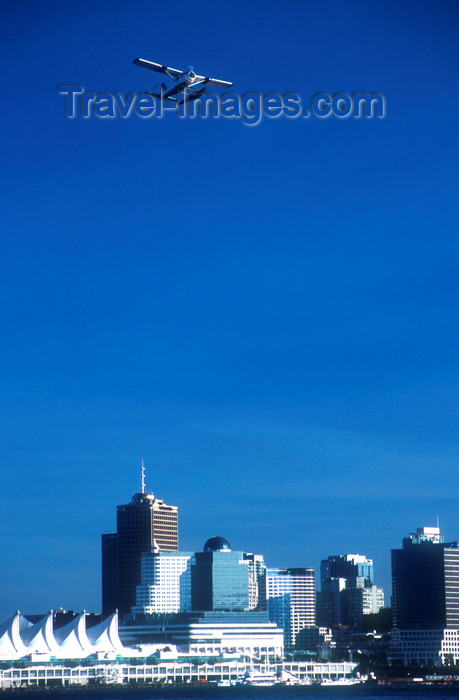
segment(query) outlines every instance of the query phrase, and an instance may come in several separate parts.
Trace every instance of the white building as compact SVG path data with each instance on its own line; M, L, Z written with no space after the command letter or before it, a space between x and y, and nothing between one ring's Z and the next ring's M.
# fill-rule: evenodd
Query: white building
M267 612L245 611L202 611L172 615L167 619L156 620L133 615L119 631L120 637L126 646L156 644L167 642L176 646L185 653L199 656L237 654L247 662L253 662L259 659L266 663L277 661L283 658L284 648L284 639L283 630L274 623L268 621Z
M362 587L362 592L363 614L374 614L384 607L384 589L373 584L371 587Z
M306 627L315 625L315 589L314 568L305 568L273 569L268 567L266 577L267 607L270 621L274 622L284 629L284 641L286 649L294 646L298 632Z
M388 661L393 663L397 662L405 665L424 666L456 666L459 662L459 629L400 630L395 628L392 632L391 640L388 651Z
M194 554L189 552L160 552L157 547L151 552L143 554L141 561L141 582L136 591L136 604L132 608L132 614L172 613L191 610L191 565L194 560Z

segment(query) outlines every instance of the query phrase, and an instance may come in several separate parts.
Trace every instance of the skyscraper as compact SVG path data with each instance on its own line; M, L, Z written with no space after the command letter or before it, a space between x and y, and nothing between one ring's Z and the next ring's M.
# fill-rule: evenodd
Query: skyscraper
M178 551L178 510L176 506L169 506L145 490L145 471L142 463L141 472L141 492L134 494L129 504L117 506L117 532L102 535L102 606L104 614L109 614L116 609L122 614L129 613L136 600L136 586L140 584L141 557L144 552L148 552L156 546L160 551Z
M445 543L443 535L438 528L430 528L422 527L403 540L401 549L392 550L393 612L394 627L400 629L412 629L459 628L459 551L457 542Z
M419 664L436 665L450 661L456 664L459 660L459 550L457 541L445 543L443 535L438 527L422 527L403 540L401 549L392 550L393 616L394 628L389 656L391 660L400 660L407 664Z
M194 552L161 552L156 548L150 552L142 554L141 565L141 584L137 586L136 603L132 608L133 615L149 615L157 613L175 613L191 610L191 565L194 560Z
M264 593L265 571L264 561L261 555L247 554L241 551L232 551L229 543L224 537L215 536L206 541L203 552L196 552L191 568L192 609L196 611L246 611L264 609L265 599Z
M373 561L362 555L354 554L346 555L334 555L330 556L325 560L321 560L321 583L330 578L341 578L348 579L358 577L364 578L366 586L374 584L374 574Z
M336 625L348 625L359 628L363 621L363 615L378 612L380 608L384 607L384 590L374 584L373 561L362 555L353 554L333 555L321 562L321 590L317 594L317 624L329 627Z
M315 625L315 587L314 568L291 568L287 569L273 568L267 568L266 580L267 605L270 621L275 623L284 629L284 644L287 649L295 646L297 634L305 627Z

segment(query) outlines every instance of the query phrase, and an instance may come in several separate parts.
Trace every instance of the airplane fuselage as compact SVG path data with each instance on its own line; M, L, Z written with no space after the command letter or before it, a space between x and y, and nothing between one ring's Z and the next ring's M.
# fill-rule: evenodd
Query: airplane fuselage
M175 95L183 90L193 84L196 78L196 74L192 71L188 71L177 77L173 85L163 93L164 99Z

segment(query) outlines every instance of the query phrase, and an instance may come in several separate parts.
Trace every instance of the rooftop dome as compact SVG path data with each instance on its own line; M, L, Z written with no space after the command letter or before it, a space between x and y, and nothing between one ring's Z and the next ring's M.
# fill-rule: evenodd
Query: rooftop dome
M204 546L204 552L229 551L231 551L231 547L229 542L224 538L220 536L214 536L207 540Z

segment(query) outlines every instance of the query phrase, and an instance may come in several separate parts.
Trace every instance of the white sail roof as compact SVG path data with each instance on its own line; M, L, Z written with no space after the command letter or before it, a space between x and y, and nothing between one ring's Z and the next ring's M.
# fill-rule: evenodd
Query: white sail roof
M23 642L27 648L26 653L53 653L58 649L58 645L54 637L53 630L53 613L50 612L36 623L32 624L27 619L21 616L20 621L20 635Z
M118 634L118 613L116 612L100 623L86 630L86 614L84 611L69 623L55 630L53 628L53 612L49 613L34 624L18 612L0 625L0 660L15 660L28 655L49 656L53 656L58 659L83 658L93 654L120 654L128 657L134 650L123 647Z
M8 659L13 658L19 658L26 652L26 648L20 636L20 613L16 612L12 617L0 625L0 658L4 658Z
M54 636L59 646L59 656L67 658L83 658L92 652L92 646L86 634L86 615L84 611L64 627L54 630Z
M97 625L87 630L87 636L92 645L93 650L96 652L121 652L124 648L120 640L118 632L118 612L114 611L108 618Z

